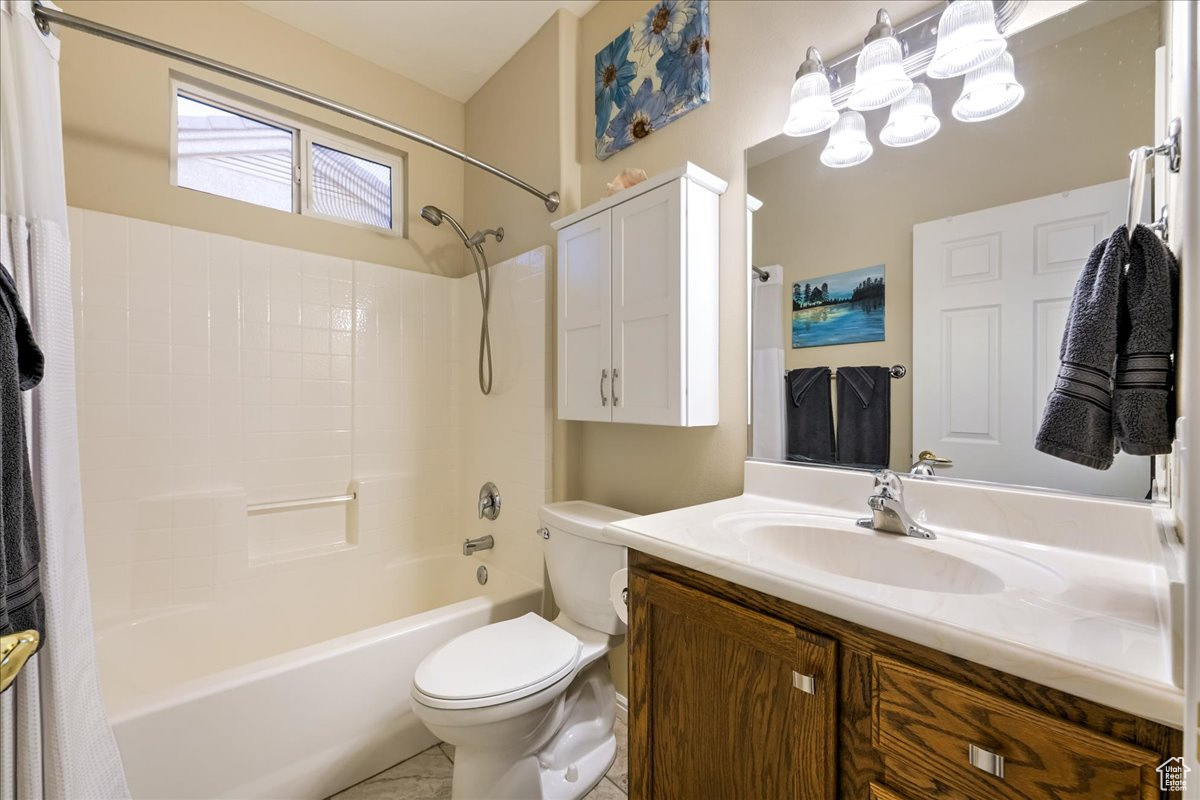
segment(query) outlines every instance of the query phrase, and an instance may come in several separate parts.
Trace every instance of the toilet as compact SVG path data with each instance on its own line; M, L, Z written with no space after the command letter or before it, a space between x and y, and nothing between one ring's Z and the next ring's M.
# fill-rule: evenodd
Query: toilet
M626 548L603 540L604 525L636 515L587 502L574 501L545 505L540 512L546 565L560 613L553 622L531 613L519 618L495 623L462 634L428 655L416 669L411 694L413 711L435 735L456 747L452 796L456 800L483 798L490 800L578 800L603 778L615 758L615 692L606 655L623 640L625 629L610 598L610 579L626 565Z

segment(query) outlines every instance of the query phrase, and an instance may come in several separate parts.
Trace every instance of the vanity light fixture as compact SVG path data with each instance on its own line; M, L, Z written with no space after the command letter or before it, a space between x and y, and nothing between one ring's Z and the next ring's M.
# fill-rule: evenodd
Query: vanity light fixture
M880 141L885 145L892 147L904 147L918 144L931 138L939 131L941 123L932 108L932 95L927 85L922 82L915 82L911 91L905 96L896 101L891 107L888 121L880 133Z
M855 84L848 101L849 108L856 111L872 110L884 107L907 94L912 89L912 80L907 76L903 65L904 54L902 44L895 36L887 10L881 9L877 13L876 24L870 29L856 63Z
M1015 108L1023 99L1024 89L1015 77L1013 57L1005 52L990 62L968 73L965 78L962 92L952 107L953 118L963 122L978 122L993 119Z
M991 0L952 0L937 23L937 39L935 52L927 70L928 77L939 79L946 79L965 74L988 63L1006 51L1007 42L997 29L995 10Z
M844 168L858 165L868 160L873 153L873 147L867 138L864 118L862 114L856 111L843 111L830 132L829 141L820 156L821 163L833 168Z
M837 122L839 115L832 104L830 84L818 50L814 47L809 47L804 60L796 74L796 78L791 91L789 114L783 128L785 135L798 137L816 134L829 129Z

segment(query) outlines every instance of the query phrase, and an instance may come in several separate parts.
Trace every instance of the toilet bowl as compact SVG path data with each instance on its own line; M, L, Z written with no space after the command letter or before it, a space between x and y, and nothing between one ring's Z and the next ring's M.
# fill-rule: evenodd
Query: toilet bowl
M411 693L413 711L436 736L456 747L452 797L497 800L578 800L600 781L615 759L615 693L606 655L624 639L624 628L609 600L608 580L625 565L625 548L602 541L601 532L606 523L634 515L590 503L572 502L542 507L547 567L561 612L552 623L534 614L493 624L463 634L427 656L416 671Z

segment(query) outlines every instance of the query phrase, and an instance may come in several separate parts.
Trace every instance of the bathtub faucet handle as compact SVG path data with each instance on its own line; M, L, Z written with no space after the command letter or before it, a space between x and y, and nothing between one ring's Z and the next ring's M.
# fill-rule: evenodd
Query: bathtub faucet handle
M488 481L480 489L478 501L478 511L480 519L495 520L499 515L501 508L501 499L497 486L492 482Z

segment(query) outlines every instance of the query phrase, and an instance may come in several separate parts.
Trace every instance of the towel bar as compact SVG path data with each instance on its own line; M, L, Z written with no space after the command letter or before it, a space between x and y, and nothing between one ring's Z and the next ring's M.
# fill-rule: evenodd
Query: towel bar
M0 691L7 689L15 680L18 674L27 661L37 650L40 639L39 633L34 630L26 630L15 633L0 636Z
M901 379L907 376L907 367L901 364L895 364L888 368L889 374L892 379ZM836 378L837 370L834 368L829 371L831 379ZM789 370L785 369L783 374L786 379Z
M356 500L356 493L325 497L260 503L246 505L247 513L251 515L279 511L343 504L352 502Z

